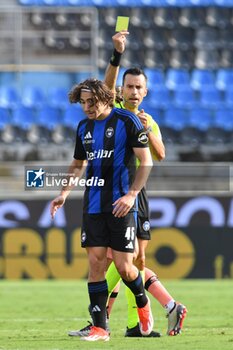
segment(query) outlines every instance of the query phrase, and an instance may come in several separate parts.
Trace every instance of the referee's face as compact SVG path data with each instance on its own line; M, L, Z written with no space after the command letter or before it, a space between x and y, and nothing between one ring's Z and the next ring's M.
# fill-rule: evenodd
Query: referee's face
M109 112L109 108L107 104L108 103L104 104L101 102L97 102L96 104L93 93L90 91L81 91L80 99L80 103L82 107L84 112L86 115L88 119L92 120L99 119L99 120L103 119L108 116Z
M132 110L136 110L143 100L143 99L147 94L147 90L145 77L141 74L142 75L136 75L127 74L124 80L124 84L122 88L122 95L124 100L124 104L126 108Z

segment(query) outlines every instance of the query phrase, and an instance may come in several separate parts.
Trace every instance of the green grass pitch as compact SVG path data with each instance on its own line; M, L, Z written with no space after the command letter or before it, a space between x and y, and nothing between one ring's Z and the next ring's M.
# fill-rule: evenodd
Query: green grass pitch
M21 281L11 281L1 280L0 285L0 350L35 350L110 349L119 350L123 349L138 350L161 350L165 349L180 350L206 350L233 349L233 306L232 302L233 292L233 280L190 280L162 281L173 296L187 306L188 312L184 325L182 335L171 337L166 336L167 320L165 316L165 312L156 300L151 299L155 323L154 329L159 331L164 335L160 338L124 338L126 323L127 311L123 284L113 310L110 321L111 333L111 338L109 342L85 342L76 337L72 338L67 336L67 331L71 329L77 329L86 325L89 316L87 311L88 301L86 281L33 281L29 280Z

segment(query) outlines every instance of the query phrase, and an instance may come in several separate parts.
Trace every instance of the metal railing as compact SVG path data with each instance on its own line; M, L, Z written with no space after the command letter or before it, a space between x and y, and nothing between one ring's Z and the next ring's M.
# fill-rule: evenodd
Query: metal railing
M58 7L36 7L0 6L0 71L11 71L15 72L28 71L84 71L97 72L98 49L96 44L98 33L98 14L97 9L93 7L78 8Z

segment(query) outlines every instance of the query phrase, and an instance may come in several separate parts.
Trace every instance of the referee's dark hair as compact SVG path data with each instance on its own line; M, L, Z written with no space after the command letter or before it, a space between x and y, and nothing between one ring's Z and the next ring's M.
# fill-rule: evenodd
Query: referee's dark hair
M106 84L99 80L91 78L92 79L87 79L84 81L74 86L71 90L68 95L69 97L69 101L72 103L79 103L82 90L87 91L91 91L89 92L93 93L93 97L95 101L95 103L100 102L101 102L112 107L114 106L114 93L108 88Z
M126 75L130 74L131 75L137 76L142 75L145 77L146 83L148 79L145 73L141 68L137 67L133 67L128 69L124 72L122 79L122 85L124 85L124 83Z

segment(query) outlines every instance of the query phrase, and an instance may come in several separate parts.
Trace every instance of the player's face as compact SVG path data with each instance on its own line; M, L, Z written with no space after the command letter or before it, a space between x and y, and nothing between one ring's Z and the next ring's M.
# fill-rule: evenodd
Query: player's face
M125 77L124 84L122 88L122 95L124 100L124 104L126 108L132 109L136 109L140 105L143 100L143 99L147 94L147 90L145 77L142 74L137 76L129 74L128 73Z
M85 114L86 114L87 118L93 120L98 119L102 119L103 116L107 116L106 115L107 104L103 104L102 102L98 102L96 103L92 92L85 91L81 91L80 99L80 103L82 107Z

